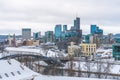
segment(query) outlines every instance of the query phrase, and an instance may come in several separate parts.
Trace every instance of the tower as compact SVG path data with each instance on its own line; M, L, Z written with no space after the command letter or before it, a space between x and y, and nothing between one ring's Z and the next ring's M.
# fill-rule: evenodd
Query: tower
M62 26L63 25L59 24L55 26L55 39L59 39L61 35L62 31Z
M30 40L31 38L31 29L29 28L23 28L22 31L22 40Z
M81 18L77 17L76 18L74 21L74 29L76 30L80 30L80 19Z

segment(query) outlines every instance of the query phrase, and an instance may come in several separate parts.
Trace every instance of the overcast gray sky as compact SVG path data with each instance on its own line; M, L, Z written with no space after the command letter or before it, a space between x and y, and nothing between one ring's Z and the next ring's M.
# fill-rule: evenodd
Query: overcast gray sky
M32 32L36 32L41 31L43 35L43 33L48 30L54 30L54 26L57 24L67 24L69 27L73 25L73 21L75 18L77 16L81 18L81 29L83 29L83 34L86 34L90 32L89 29L91 24L97 24L100 28L104 29L104 32L105 34L110 33L120 33L120 0L0 0L0 34L11 34L15 33L17 34L21 34L21 29L25 27L26 28L31 28L32 30Z

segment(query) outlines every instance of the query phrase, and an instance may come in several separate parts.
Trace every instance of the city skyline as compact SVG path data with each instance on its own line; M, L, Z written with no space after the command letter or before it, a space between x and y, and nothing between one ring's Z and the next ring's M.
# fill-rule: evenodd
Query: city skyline
M16 33L17 34L21 34L21 29L24 28L31 28L32 30L32 32L36 32L41 31L42 33L42 35L45 31L50 30L54 31L54 28L56 24L68 25L69 30L72 25L73 27L73 21L77 15L81 20L81 29L83 30L83 34L89 34L90 32L90 26L91 24L95 24L99 26L100 28L104 30L104 34L113 33L119 33L119 29L120 24L119 23L120 19L119 17L120 11L118 10L120 6L119 5L120 1L118 0L113 0L115 1L109 0L75 0L77 1L69 0L46 0L19 0L21 1L13 0L3 0L5 1L0 1L0 8L1 6L0 15L0 34L12 34Z

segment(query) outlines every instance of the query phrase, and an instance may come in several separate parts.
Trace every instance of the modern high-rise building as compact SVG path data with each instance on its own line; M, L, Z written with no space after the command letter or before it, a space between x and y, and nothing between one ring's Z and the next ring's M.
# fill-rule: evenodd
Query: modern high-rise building
M62 26L63 25L59 24L55 26L55 39L59 39L61 35L62 31Z
M63 32L67 31L67 25L63 25Z
M91 34L95 34L96 33L98 28L97 25L91 25Z
M91 25L91 31L90 31L93 36L93 43L97 43L96 44L98 48L103 42L103 30L102 29L98 29L100 28L96 25Z
M74 21L74 26L75 30L80 30L80 19L81 18L77 17L76 18Z
M103 35L103 30L102 29L98 29L100 28L96 25L91 25L91 32L90 30L91 34L99 34Z
M32 34L34 35L33 36L34 40L38 40L41 36L41 32L37 32Z
M45 41L48 42L53 42L54 40L53 31L48 31L46 32L45 33Z
M23 28L22 31L22 40L30 40L31 38L31 29L29 28Z

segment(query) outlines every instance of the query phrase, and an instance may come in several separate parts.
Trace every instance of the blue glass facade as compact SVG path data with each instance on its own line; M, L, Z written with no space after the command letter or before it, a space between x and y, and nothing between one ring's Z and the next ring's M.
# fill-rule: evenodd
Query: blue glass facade
M112 47L113 51L112 55L113 53L113 58L115 58L115 60L120 60L120 45L119 44L117 45L113 45Z
M60 38L62 31L62 25L60 24L58 25L56 25L55 28L55 38L58 39Z
M67 31L67 25L63 25L63 31Z
M45 41L48 42L53 42L53 31L49 31L45 32Z
M103 30L102 29L98 29L98 33L101 34L103 34Z
M41 32L35 32L37 33L33 33L33 38L36 40L40 38L41 34Z
M86 35L85 37L85 41L86 43L90 43L90 35Z
M69 31L68 29L67 31L67 25L63 25L63 26L61 24L55 26L55 37L56 41L64 41L68 40L69 41L73 41L77 43L81 41L80 40L82 36L82 30L80 30L80 18L76 17L75 21L74 19L74 24ZM62 26L63 28L63 29L62 31Z
M91 25L91 34L95 34L97 30L98 29L96 25Z
M100 28L96 25L91 25L91 32L90 30L91 34L99 34L103 35L103 30L102 29L98 29Z
M80 30L80 18L76 17L76 19L74 21L74 29L76 30Z

